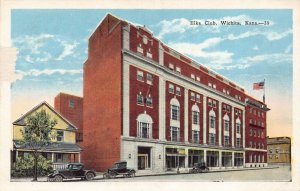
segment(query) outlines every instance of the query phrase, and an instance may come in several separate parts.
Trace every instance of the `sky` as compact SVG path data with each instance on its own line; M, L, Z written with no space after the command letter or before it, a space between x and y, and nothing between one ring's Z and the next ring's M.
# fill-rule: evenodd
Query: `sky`
M144 25L151 30L156 37L174 49L233 81L244 88L248 94L262 101L263 91L252 90L253 83L265 80L265 89L266 103L271 110L268 114L268 136L292 136L292 88L293 70L292 55L293 51L292 42L293 37L292 16L291 10L202 10L87 10L26 10L12 10L12 38L13 46L17 48L19 52L17 57L16 72L19 77L11 86L12 94L12 120L15 120L27 111L44 100L53 106L54 98L59 92L64 92L82 96L83 80L83 64L87 57L87 46L88 39L106 13L111 13L135 24ZM239 21L241 25L222 26L220 20ZM268 22L268 25L244 25L244 21ZM219 25L204 25L204 21L214 21ZM203 25L190 25L191 20L201 22Z

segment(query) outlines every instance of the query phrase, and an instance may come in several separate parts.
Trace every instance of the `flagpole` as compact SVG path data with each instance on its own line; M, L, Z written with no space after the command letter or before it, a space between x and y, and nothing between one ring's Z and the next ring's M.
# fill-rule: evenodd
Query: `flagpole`
M264 89L263 100L263 103L265 103L265 78L264 80L264 87L263 85Z

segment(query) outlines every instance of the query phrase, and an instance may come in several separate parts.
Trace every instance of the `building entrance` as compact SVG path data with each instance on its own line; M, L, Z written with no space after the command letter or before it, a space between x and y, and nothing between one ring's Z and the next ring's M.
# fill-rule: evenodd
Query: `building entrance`
M138 170L142 170L151 168L151 148L149 147L138 147Z

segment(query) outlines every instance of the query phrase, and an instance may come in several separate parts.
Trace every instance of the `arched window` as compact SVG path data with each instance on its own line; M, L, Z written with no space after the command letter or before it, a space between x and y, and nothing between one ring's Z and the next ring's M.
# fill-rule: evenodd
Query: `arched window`
M137 136L143 138L152 138L152 126L153 122L152 117L145 113L142 114L138 115L137 120Z
M179 102L176 98L172 98L170 102L171 106L171 119L174 120L179 121L180 119L180 106Z
M209 120L210 118L209 123L209 127L214 129L215 128L216 118L215 112L212 110L209 112Z
M240 134L241 126L241 122L239 118L236 120L236 133L239 134Z
M216 117L215 113L212 109L209 113L209 129L210 127L209 134L209 144L211 145L215 145L216 143L216 136L215 131Z
M230 126L230 122L229 118L227 114L225 114L223 118L224 122L224 131L229 131Z
M200 111L197 105L193 105L192 108L192 124L199 125L200 124L199 121L199 115Z

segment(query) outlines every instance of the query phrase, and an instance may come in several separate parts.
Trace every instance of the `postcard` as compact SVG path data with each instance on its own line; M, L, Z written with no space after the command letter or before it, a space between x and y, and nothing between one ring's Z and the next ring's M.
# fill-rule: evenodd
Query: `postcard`
M296 53L298 48L299 16L298 1L265 1L258 5L248 2L236 4L232 1L218 7L214 6L217 1L201 3L192 1L182 7L180 2L173 3L167 2L165 6L141 5L132 0L130 8L125 3L83 2L65 6L69 1L40 3L28 1L28 3L1 1L2 10L1 25L1 77L1 125L3 132L1 139L1 186L5 190L33 189L46 190L75 184L74 190L101 188L105 190L123 189L127 190L170 189L237 189L242 190L261 189L263 185L266 190L298 190L300 177L297 147L298 101L298 67Z

